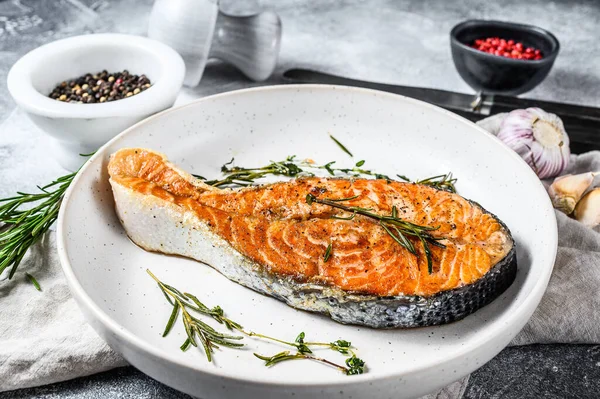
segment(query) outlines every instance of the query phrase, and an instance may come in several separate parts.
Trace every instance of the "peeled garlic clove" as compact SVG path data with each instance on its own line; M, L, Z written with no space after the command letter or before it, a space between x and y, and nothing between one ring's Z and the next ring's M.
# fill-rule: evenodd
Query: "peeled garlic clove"
M570 175L572 174L557 177L550 186L548 190L550 196L554 207L568 215L573 212L577 203L585 191L589 188L598 172L590 172L576 175Z
M530 166L541 179L557 176L567 167L570 155L569 140L561 120L558 116L546 112L539 108L528 108L511 111L503 120L497 136L502 141L521 156Z
M595 188L586 194L576 205L574 213L575 219L587 226L592 228L600 224L600 188Z

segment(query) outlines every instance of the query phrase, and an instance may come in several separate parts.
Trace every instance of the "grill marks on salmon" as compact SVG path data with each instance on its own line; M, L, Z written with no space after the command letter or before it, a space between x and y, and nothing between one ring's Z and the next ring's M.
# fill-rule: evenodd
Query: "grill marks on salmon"
M345 320L323 304L294 304L290 298L305 297L295 292L296 288L309 286L335 290L338 302L345 295L394 298L433 298L444 292L452 292L480 281L497 265L510 255L514 258L513 241L507 228L496 218L477 205L457 195L422 185L384 180L307 178L242 189L219 189L207 185L171 164L160 154L144 149L122 149L112 156L108 169L116 201L117 211L125 228L134 241L145 249L188 256L212 265L231 279L284 300L296 307L327 312L340 321L371 325L375 323ZM416 256L397 243L375 220L358 215L351 220L338 220L331 216L348 217L348 212L317 203L307 204L305 198L308 193L323 198L337 199L355 197L342 203L349 206L371 208L373 213L389 215L395 205L399 217L412 223L440 228L431 232L445 247L430 246L434 271L429 274L426 256L418 239L410 238L417 252ZM189 250L158 241L154 233L134 225L150 219L158 209L168 213L168 219L189 234L185 245L195 245L189 241L198 231L209 232L200 237L219 241L217 246L228 246L239 253L250 266L250 275L241 277L232 274L226 266L218 267L214 263L224 262ZM252 274L285 283L292 293L273 293L259 287L262 283L245 282ZM324 253L331 243L332 249L330 258L325 262ZM405 326L398 321L392 326ZM444 320L455 319L446 315Z

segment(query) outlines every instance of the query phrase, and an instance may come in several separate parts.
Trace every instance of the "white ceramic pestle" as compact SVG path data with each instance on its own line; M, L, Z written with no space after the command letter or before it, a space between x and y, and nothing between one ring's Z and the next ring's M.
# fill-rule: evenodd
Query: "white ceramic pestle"
M276 13L268 11L246 16L232 16L219 11L218 0L156 0L150 16L148 36L172 47L183 57L186 67L186 72L184 82L185 86L196 86L200 81L208 58L217 58L232 64L252 80L259 81L267 79L272 73L276 66L281 40L281 20Z

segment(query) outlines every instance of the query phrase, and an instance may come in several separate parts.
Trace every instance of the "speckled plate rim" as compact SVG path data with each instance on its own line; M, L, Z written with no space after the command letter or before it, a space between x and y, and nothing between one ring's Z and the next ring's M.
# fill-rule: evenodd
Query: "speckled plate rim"
M149 121L183 108L196 106L201 103L224 97L235 96L240 93L285 90L332 90L362 92L366 94L398 98L410 103L444 114L463 123L471 124L470 128L483 135L501 150L506 152L517 162L527 165L520 156L502 143L498 138L464 118L458 115L426 102L395 94L369 89L335 85L308 84L267 86L237 90L204 97L179 107L171 108L144 119L124 131L102 146L82 167L65 194L59 213L57 224L57 248L61 265L72 294L80 307L85 306L90 313L112 333L137 350L182 367L217 377L234 379L252 384L260 384L284 386L345 386L393 378L405 377L432 367L447 364L471 353L495 340L499 340L507 328L518 327L511 340L525 324L539 303L551 277L558 246L558 233L557 228L547 233L547 257L553 261L540 271L540 276L525 299L513 310L505 313L489 325L498 325L486 334L482 331L477 338L472 338L469 344L439 359L432 360L426 364L408 369L400 373L392 370L374 375L367 373L353 377L351 381L314 382L280 381L274 382L274 377L258 378L250 378L225 370L204 369L187 363L168 352L157 349L122 326L96 305L79 282L67 255L66 246L67 239L65 221L71 197L84 173L99 159L104 157L107 149L127 135ZM538 186L545 193L545 188L535 173L527 166L530 171L527 177L528 183ZM547 195L545 203L537 204L552 210L550 199ZM556 219L553 211L548 213L551 217L556 227ZM528 307L535 301L533 311Z

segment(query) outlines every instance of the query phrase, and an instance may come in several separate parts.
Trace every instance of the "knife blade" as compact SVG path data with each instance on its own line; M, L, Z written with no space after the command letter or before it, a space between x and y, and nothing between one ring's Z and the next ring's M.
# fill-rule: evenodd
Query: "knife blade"
M352 79L306 69L290 69L283 73L283 78L286 83L317 83L360 87L384 91L409 97L428 102L454 112L472 121L476 121L501 112L509 112L515 109L533 107L538 107L555 114L561 118L571 139L571 149L573 153L580 153L593 150L600 150L600 108L523 98L484 94L478 99L476 95L472 95L443 90L427 88L397 85ZM474 107L475 102L478 106Z

